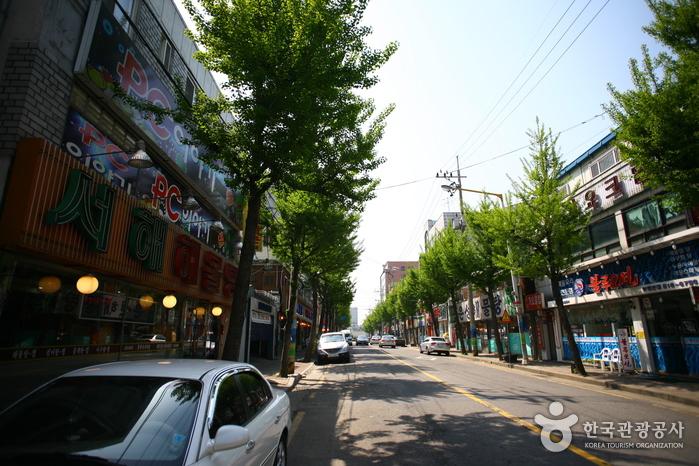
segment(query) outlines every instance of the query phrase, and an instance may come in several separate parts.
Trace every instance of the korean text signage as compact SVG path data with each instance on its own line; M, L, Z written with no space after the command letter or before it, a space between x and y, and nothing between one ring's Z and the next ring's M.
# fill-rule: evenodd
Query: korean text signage
M636 260L632 258L622 259L619 264L613 263L605 264L603 268L599 266L586 270L581 270L558 280L561 295L564 299L579 297L590 294L599 294L625 288L640 287L640 291L647 292L689 288L699 285L699 241L693 240L675 246L676 248L668 247L656 250L652 254L648 253L637 255Z
M93 180L89 174L74 168L64 197L57 207L49 211L46 217L46 223L50 225L63 225L72 223L87 241L90 249L100 253L107 253L115 206L116 192L110 185L99 184L95 190ZM183 283L199 286L202 290L213 293L221 293L228 298L232 298L237 274L237 268L212 251L202 251L202 245L189 235L182 234L177 237L177 245L173 260L175 276L179 277ZM134 208L131 212L133 222L128 232L128 253L132 258L141 262L143 268L158 273L163 273L166 245L167 223L146 208Z
M624 328L617 329L618 337L618 342L620 353L620 364L624 371L633 371L634 366L630 351L628 330Z

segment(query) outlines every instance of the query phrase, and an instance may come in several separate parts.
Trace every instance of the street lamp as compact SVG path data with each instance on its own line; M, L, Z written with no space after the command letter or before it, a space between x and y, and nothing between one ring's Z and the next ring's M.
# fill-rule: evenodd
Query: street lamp
M72 157L77 159L114 154L115 153L132 154L127 163L131 166L137 168L148 168L153 167L154 164L152 160L147 154L145 150L145 143L143 140L139 140L131 151L114 151L98 154L89 154Z
M459 181L459 185L441 185L442 189L451 193L456 190L476 193L480 193L497 197L500 199L501 207L505 208L503 196L502 194L494 193L483 191L479 191L463 188L460 185L460 179ZM528 365L529 363L526 347L526 342L523 337L522 332L521 318L518 312L516 312L517 318L519 337L520 335L520 343L522 351L522 365ZM511 268L510 272L512 285L515 299L519 298L518 287L515 280L514 272ZM511 252L508 239L507 246L509 255Z

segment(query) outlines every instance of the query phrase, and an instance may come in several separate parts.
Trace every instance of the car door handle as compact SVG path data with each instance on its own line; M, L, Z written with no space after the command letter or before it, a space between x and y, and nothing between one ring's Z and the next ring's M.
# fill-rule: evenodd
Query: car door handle
M250 453L254 448L255 446L255 442L254 440L250 440L247 444L245 450L246 453Z
M281 419L283 417L282 414L277 414L275 420L275 424L277 424Z

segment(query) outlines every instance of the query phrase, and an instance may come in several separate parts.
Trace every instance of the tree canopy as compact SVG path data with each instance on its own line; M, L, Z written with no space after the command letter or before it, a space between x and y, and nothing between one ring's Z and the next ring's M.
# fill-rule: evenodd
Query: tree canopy
M692 0L646 0L656 19L643 30L670 49L670 53L662 52L656 57L651 57L646 45L642 47L643 60L630 59L630 70L634 88L623 92L618 90L610 82L608 86L613 101L603 106L618 126L615 142L623 159L639 172L639 178L652 188L663 188L674 195L670 200L676 207L688 208L699 204L699 190L696 183L699 178L699 159L696 155L699 150L699 54L699 4Z

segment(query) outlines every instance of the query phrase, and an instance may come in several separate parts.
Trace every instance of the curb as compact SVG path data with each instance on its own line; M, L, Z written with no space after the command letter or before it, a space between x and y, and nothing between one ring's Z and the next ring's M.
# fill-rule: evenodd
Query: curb
M699 397L691 397L674 394L663 390L653 389L626 384L618 381L602 380L597 379L592 376L584 377L577 375L570 375L538 368L497 361L479 360L476 357L469 360L470 362L494 365L501 364L509 368L551 377L555 377L587 384L605 387L611 389L652 397L678 403L699 407ZM469 356L454 352L458 357Z

